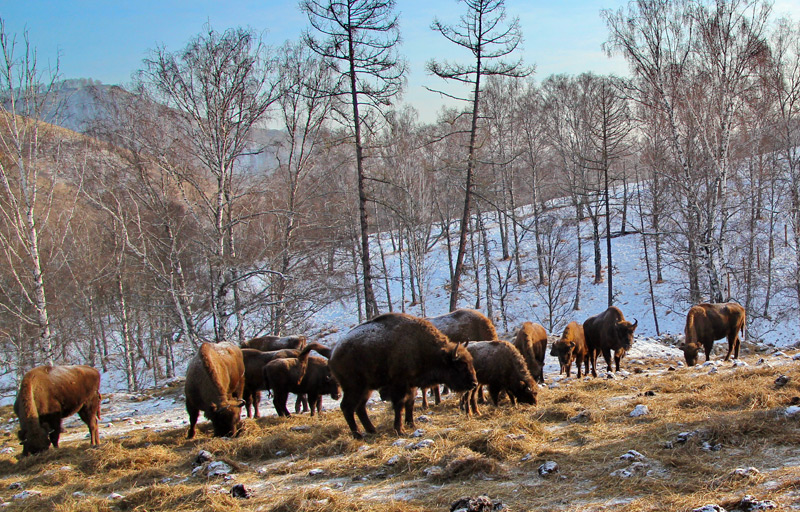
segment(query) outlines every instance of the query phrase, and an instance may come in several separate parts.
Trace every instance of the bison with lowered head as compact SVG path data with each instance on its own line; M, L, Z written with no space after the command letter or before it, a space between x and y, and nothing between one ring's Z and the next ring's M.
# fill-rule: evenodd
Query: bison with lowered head
M568 324L559 340L554 343L550 355L558 358L560 365L560 373L566 373L567 378L570 376L572 363L576 362L577 374L578 378L582 377L581 370L581 365L585 366L585 374L589 374L589 356L585 338L583 326L574 321Z
M295 349L299 350L305 347L307 341L305 336L300 335L296 335L281 337L270 335L266 335L248 340L241 343L241 348L247 348L259 350L266 352L287 349Z
M537 404L537 386L528 370L521 354L512 344L506 341L483 341L469 343L467 349L472 357L478 384L487 385L493 404L497 406L501 391L507 392L513 404L516 401L528 404ZM467 403L465 408L468 416L472 413L479 415L477 404L477 389L473 389L465 393L464 398Z
M427 320L400 313L388 313L379 316L354 328L342 338L334 349L329 362L329 368L342 388L341 410L354 436L361 437L354 418L356 414L367 432L373 433L377 431L367 415L366 404L372 390L383 388L392 402L395 414L394 427L397 433L402 433L401 412L405 407L407 425L413 428L413 410L414 396L417 387L429 387L443 382L456 391L468 391L476 385L476 378L471 355L463 346L452 342Z
M728 361L733 351L734 359L738 358L740 345L739 332L743 335L746 322L745 308L736 303L731 302L727 303L703 303L692 307L688 312L685 327L685 341L678 347L683 350L688 367L695 365L700 348L704 349L707 362L710 357L714 341L726 337L728 341L728 350L724 359Z
M242 351L238 346L228 342L220 343L203 343L198 352L189 363L186 373L185 389L186 405L190 424L186 439L192 439L195 434L195 428L201 409L212 424L215 437L233 437L239 433L241 426L241 409L244 404L243 393L245 383L244 366Z
M518 331L515 338L514 345L522 355L526 363L528 370L536 382L544 383L543 371L547 341L547 333L543 326L537 323L525 322Z
M604 312L589 318L583 324L584 334L591 364L592 375L596 378L596 359L601 352L607 364L607 371L611 373L611 352L614 352L615 371L619 371L620 360L632 345L634 332L639 322L631 323L625 320L624 315L618 307L611 306Z
M60 434L62 419L76 413L89 428L91 445L99 445L98 422L100 407L100 373L94 368L82 364L72 366L39 366L26 373L23 377L13 408L20 421L19 438L23 447L22 456L39 453L48 449L51 443L57 449Z

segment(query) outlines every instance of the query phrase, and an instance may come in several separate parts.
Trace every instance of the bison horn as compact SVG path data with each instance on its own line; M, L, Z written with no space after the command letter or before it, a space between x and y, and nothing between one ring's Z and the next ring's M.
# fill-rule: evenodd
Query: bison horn
M634 323L632 325L632 329L635 330L638 324L638 320L636 319L634 319Z

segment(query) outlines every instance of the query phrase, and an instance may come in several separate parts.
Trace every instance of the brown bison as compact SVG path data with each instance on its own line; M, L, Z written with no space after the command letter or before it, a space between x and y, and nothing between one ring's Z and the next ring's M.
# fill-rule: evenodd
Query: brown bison
M334 349L329 362L330 369L343 390L341 409L354 437L361 437L354 418L356 414L367 432L373 433L377 431L367 415L366 404L372 390L384 388L393 405L395 414L394 427L397 433L402 433L401 412L404 407L406 424L413 428L413 409L415 388L432 386L443 382L455 391L466 391L476 386L476 378L471 355L463 346L452 342L427 320L400 313L388 313L379 316L354 328L342 338Z
M589 374L589 355L584 334L584 329L582 325L573 321L568 324L559 340L554 343L550 352L551 356L557 357L560 364L560 373L566 373L566 377L570 377L572 362L576 362L577 374L578 378L582 377L581 370L581 365L585 366L585 374Z
M286 401L291 390L298 387L305 375L309 354L316 344L312 344L305 347L296 358L292 358L276 359L266 364L263 368L263 378L267 388L272 390L274 399L273 403L279 416L288 416L290 415L286 406Z
M312 356L308 360L306 369L299 383L293 380L293 373L284 366L268 365L265 370L270 380L269 384L273 392L275 409L279 416L289 416L289 412L286 406L289 392L297 395L297 399L294 412L298 412L305 398L307 406L310 403L310 415L314 416L316 412L322 413L322 396L328 394L334 399L338 399L340 395L340 388L331 373L326 359Z
M543 371L547 342L547 333L543 326L537 323L525 322L518 331L515 338L514 345L522 355L526 363L528 370L537 383L544 383Z
M244 404L243 393L245 382L245 372L242 351L238 346L228 342L219 343L203 343L198 352L191 360L186 371L185 392L186 406L190 423L186 439L194 438L199 411L204 411L205 417L211 421L215 437L231 437L239 434L241 426L241 409Z
M589 318L583 324L584 334L591 364L592 375L596 378L596 359L601 352L607 364L607 371L611 373L611 351L614 351L615 371L619 371L619 364L621 359L632 344L634 332L639 322L631 323L625 320L624 315L618 307L611 306L604 312Z
M728 341L728 350L724 359L728 361L733 351L734 359L738 358L740 343L739 332L743 335L746 322L745 308L736 303L730 302L728 303L703 303L692 307L687 314L685 329L685 340L680 346L684 353L687 365L692 366L696 364L698 353L701 347L705 350L706 362L710 357L714 341L726 337Z
M500 393L504 391L508 393L512 403L519 402L529 404L537 404L537 386L528 370L521 354L512 344L506 341L482 341L469 343L467 349L472 357L478 384L487 386L494 406L498 405ZM480 414L477 407L477 387L465 393L463 399L467 415Z
M264 351L264 352L285 349L302 349L306 344L306 337L301 335L297 335L281 337L269 335L254 338L241 343L241 348L249 348Z
M253 409L253 417L259 417L259 406L261 398L261 390L269 389L264 374L264 368L270 362L276 359L298 358L302 353L309 353L312 349L329 358L330 348L317 343L312 343L301 349L285 349L265 352L255 349L242 348L242 352L245 369L245 384L243 394L247 417L251 417L251 405Z
M77 413L81 419L89 428L91 445L99 445L98 423L100 407L100 373L93 367L81 365L71 366L39 366L27 372L23 377L13 408L20 421L20 429L18 436L23 447L22 456L39 453L48 449L51 443L57 449L60 434L62 419Z

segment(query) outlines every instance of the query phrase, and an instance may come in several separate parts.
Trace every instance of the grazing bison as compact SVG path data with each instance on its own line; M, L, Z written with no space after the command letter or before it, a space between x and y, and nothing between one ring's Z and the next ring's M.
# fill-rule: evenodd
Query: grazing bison
M507 391L513 405L517 399L520 403L537 404L537 386L528 370L521 354L512 344L506 341L482 341L468 344L467 349L472 357L478 384L487 386L493 403L497 407L501 391ZM466 412L468 416L472 413L479 415L477 404L477 388L466 392L463 397Z
M639 322L631 323L625 320L624 316L619 308L611 306L604 312L589 318L583 324L584 334L591 364L592 375L596 378L596 359L601 352L607 364L607 371L611 373L611 351L614 351L615 371L619 371L620 360L631 346L634 332Z
M387 313L379 316L354 328L342 338L334 349L329 362L330 369L343 390L341 409L354 437L361 438L355 419L356 414L367 432L372 433L377 431L367 415L366 404L372 390L384 388L393 405L395 414L394 427L397 433L402 433L401 412L404 407L406 424L413 428L413 413L414 395L417 387L429 387L443 382L455 391L466 391L476 386L476 378L471 355L463 346L452 342L427 320L400 313Z
M215 437L231 437L239 434L241 426L241 409L244 404L243 393L245 382L245 372L242 351L238 346L228 342L219 343L203 343L198 352L189 363L186 373L185 389L186 405L190 423L186 439L194 438L199 411L204 411L205 417L211 421Z
M327 359L311 356L308 361L305 373L300 383L294 386L289 386L287 390L283 391L273 388L276 398L281 394L287 398L289 392L296 394L295 412L300 413L301 406L305 406L304 412L309 410L309 403L311 416L322 412L322 396L326 394L330 395L332 399L336 400L340 399L340 389L338 384L330 371ZM285 402L286 398L283 397L282 408L286 413Z
M472 309L461 308L446 314L426 318L453 342L458 343L473 341L489 341L498 339L497 333L493 323L487 316L476 310ZM438 385L433 387L435 404L439 404L441 399ZM427 408L427 389L423 388L422 393L422 408Z
M20 421L20 429L18 436L23 447L22 456L39 453L48 449L51 443L57 449L60 434L62 419L77 413L81 419L89 428L91 445L99 445L98 423L100 407L100 373L94 368L82 365L72 366L39 366L26 373L23 377L13 408Z
M559 340L554 343L550 355L558 358L560 365L560 373L566 373L566 377L570 377L572 362L576 362L577 374L578 378L581 378L581 365L585 366L585 374L589 374L589 355L584 334L584 329L582 325L574 321L568 324Z
M724 359L728 361L733 351L734 359L738 358L740 345L739 332L743 335L746 322L745 308L736 303L730 302L728 303L703 303L692 307L688 312L685 327L685 340L680 346L684 353L687 365L692 366L696 364L698 353L701 347L705 350L706 362L710 357L714 341L726 337L728 341L728 350Z
M528 370L537 383L544 383L543 371L547 342L547 334L545 328L539 324L525 321L518 331L515 338L514 345L522 355L526 363Z
M273 403L279 416L290 416L289 412L286 406L286 401L291 390L298 387L305 375L309 354L316 344L312 344L305 347L296 358L290 358L276 359L266 364L263 368L263 378L267 388L272 390L274 399Z
M242 348L242 352L245 369L245 384L243 394L247 417L251 417L251 405L254 417L259 417L259 406L261 398L261 390L268 389L268 384L264 376L264 368L270 362L276 359L298 358L303 351L308 352L314 350L329 358L330 348L317 343L311 343L301 350L295 349L287 349L265 352L255 349Z
M284 349L302 349L306 344L306 337L301 335L297 335L281 337L269 335L251 339L241 343L241 348L248 348L260 350L265 352L270 351L274 351Z

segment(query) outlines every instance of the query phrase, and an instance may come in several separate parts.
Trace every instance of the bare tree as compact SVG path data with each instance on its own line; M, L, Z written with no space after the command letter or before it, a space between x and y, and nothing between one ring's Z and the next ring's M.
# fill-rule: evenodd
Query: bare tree
M480 100L483 89L482 78L490 76L523 77L531 73L532 69L522 65L521 59L511 62L501 60L514 52L520 45L522 38L518 17L505 25L505 0L463 0L468 10L456 25L447 25L435 19L431 28L456 45L471 52L475 60L467 65L431 60L427 65L429 72L441 78L455 81L470 88L470 97L460 97L450 94L446 95L469 103L470 127L465 177L463 211L461 218L459 242L450 293L450 311L455 310L458 306L460 282L463 269L472 204L477 145L478 123L480 115Z
M370 126L365 122L369 109L379 109L389 104L400 91L404 83L405 65L396 54L396 47L400 40L397 17L393 12L395 0L302 0L300 6L307 15L310 23L320 38L306 31L304 38L309 47L320 56L333 62L341 78L326 92L331 95L348 99L349 112L340 111L346 124L351 127L356 159L362 268L366 317L370 318L379 313L373 287L369 244L368 199L367 195L363 128Z

